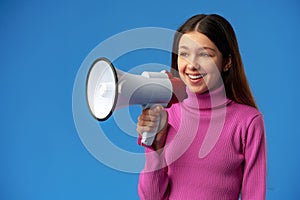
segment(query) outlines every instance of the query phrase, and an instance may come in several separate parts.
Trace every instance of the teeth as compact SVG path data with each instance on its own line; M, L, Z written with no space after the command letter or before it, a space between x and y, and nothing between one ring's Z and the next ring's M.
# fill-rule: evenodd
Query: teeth
M193 75L189 74L188 73L189 78L194 79L198 79L203 78L206 74Z

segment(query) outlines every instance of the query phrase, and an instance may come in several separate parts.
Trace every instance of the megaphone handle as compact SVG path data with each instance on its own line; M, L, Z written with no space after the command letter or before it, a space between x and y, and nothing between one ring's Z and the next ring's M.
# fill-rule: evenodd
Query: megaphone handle
M150 146L154 143L153 142L156 135L156 132L143 132L142 136L142 140L141 141L144 145L149 146Z
M147 146L151 146L152 145L158 130L158 125L153 132L144 132L142 133L142 137L141 141L143 144Z
M145 146L150 146L152 145L156 135L159 127L157 126L153 132L143 132L142 134L142 138L141 140L142 144L147 145ZM148 105L144 105L143 108L144 109L148 108L152 109L150 108L156 104L146 104Z

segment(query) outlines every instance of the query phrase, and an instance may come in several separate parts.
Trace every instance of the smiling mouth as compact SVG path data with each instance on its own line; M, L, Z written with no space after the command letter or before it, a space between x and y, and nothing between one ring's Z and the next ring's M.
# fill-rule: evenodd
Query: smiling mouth
M204 74L194 74L196 75L191 74L187 74L190 79L195 80L201 79L207 75L207 73L202 73Z

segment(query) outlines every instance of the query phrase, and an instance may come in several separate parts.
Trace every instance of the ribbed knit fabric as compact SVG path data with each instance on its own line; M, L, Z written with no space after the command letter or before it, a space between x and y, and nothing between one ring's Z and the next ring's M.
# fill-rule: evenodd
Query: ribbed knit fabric
M168 109L169 121L166 144L163 152L159 154L149 147L145 147L145 152L146 160L144 170L140 173L138 188L140 199L145 200L158 200L162 199L179 200L237 200L241 194L242 200L261 200L265 199L266 178L266 145L264 124L262 114L255 108L237 103L226 98L224 92L224 88L221 87L209 93L199 94L194 94L187 90L188 98L182 102L174 105Z

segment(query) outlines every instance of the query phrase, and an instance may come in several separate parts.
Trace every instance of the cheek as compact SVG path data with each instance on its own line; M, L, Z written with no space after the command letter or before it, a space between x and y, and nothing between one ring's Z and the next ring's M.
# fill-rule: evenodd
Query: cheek
M203 61L201 64L201 65L206 72L209 73L220 73L221 71L221 64L219 63L217 63L212 60L205 60L207 61Z
M222 81L221 73L220 73L219 69L215 64L214 66L210 68L210 70L209 74L206 78L206 83L208 87L209 88L213 88L219 85Z
M186 64L186 62L182 59L178 57L177 62L178 68L178 72L181 73L184 71Z
M208 77L207 75L206 80L209 88L213 87L222 79L221 76L221 71L220 65L219 65L215 62L211 62L211 61L201 65L206 67L203 67L208 74Z
M222 59L218 59L215 63L215 66L218 71L221 72L223 68L223 64Z
M187 84L185 78L184 74L185 76L186 61L183 59L178 58L177 60L178 70L179 75L182 81L186 83L184 84Z

